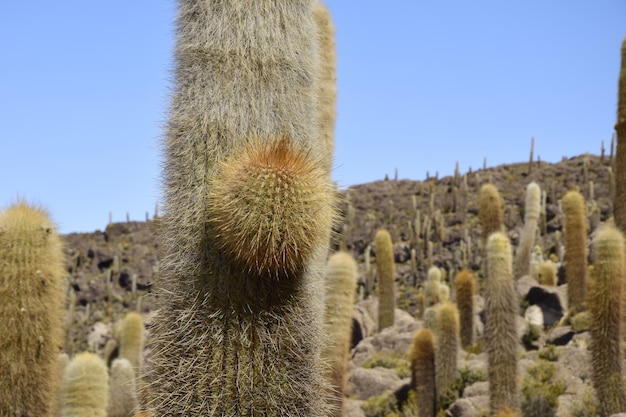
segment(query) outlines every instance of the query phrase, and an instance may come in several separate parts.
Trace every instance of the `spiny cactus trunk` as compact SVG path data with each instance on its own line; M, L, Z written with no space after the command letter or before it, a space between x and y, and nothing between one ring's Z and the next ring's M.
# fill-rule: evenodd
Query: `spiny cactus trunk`
M151 329L152 368L148 374L146 409L150 415L281 416L323 416L328 415L326 387L320 362L323 297L322 277L333 214L333 197L329 170L321 162L330 151L320 136L316 110L318 49L311 0L203 1L180 0L177 30L175 86L164 148L164 213L161 237L164 256L157 285L160 308Z
M58 385L58 350L63 341L62 322L64 304L63 278L65 274L62 244L54 226L46 212L20 201L0 213L0 417L47 417L55 414L55 395Z

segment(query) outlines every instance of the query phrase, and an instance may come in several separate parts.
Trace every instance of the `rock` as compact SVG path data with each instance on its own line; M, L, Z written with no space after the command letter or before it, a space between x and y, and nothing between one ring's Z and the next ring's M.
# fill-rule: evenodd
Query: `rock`
M544 324L543 312L539 306L535 305L531 305L531 306L527 308L524 314L524 318L529 324L537 326L543 328Z
M410 258L410 245L406 242L400 242L395 244L394 245L394 259L396 263L402 264L407 262Z
M560 326L554 328L550 330L547 336L546 343L551 345L562 346L567 345L573 338L575 334L572 330L570 326Z
M363 401L351 399L344 399L343 411L342 415L346 417L365 417L365 413L361 407Z
M531 305L537 305L541 310L543 314L543 325L545 329L549 328L560 320L563 316L567 306L566 304L567 300L566 289L559 287L552 287L539 285L537 281L527 274L518 279L515 283L515 288L518 295L521 299L525 299Z
M353 319L352 340L351 349L353 349L361 340L374 334L376 329L376 324L370 315L368 311L363 305L358 304L354 306L353 313Z
M365 400L373 396L381 394L386 391L398 389L404 382L397 375L394 370L380 367L368 369L359 367L351 369L348 383L349 395L360 400Z
M104 348L107 341L112 335L112 331L111 326L106 324L102 322L96 322L91 328L87 337L88 347L93 351L98 351Z
M463 393L462 397L467 398L479 396L484 396L489 394L489 381L480 381L466 387Z
M475 417L482 413L487 413L489 409L489 395L481 395L477 396L457 399L448 409L448 413L454 417Z

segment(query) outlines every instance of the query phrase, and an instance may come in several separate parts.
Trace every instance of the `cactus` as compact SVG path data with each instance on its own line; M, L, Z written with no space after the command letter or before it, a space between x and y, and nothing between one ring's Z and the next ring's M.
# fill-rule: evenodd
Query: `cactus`
M394 325L395 297L394 281L395 275L394 256L392 240L388 231L384 229L379 229L375 236L375 240L376 262L379 280L378 330L381 331L385 328Z
M617 142L615 166L616 169L615 176L614 214L616 226L624 233L626 233L626 37L622 40L621 53L621 64L618 85L618 98L617 121L615 127L617 138Z
M530 270L531 254L534 244L535 237L537 230L540 209L541 197L541 189L534 181L528 184L526 191L525 213L524 226L521 235L515 258L514 269L514 278L518 279L524 275L528 275Z
M626 281L626 263L624 236L617 228L610 226L604 226L596 232L593 242L594 254L592 281L589 297L589 310L591 317L590 335L591 339L590 344L592 371L592 380L600 408L600 416L605 417L626 411L626 393L624 389L622 370L623 353L621 348L622 334L623 288Z
M415 334L410 353L411 367L411 386L416 392L419 417L434 417L437 409L436 396L436 377L434 339L432 332L427 329L421 329Z
M110 395L108 409L108 417L129 417L133 416L138 403L137 398L135 372L131 363L127 359L122 358L113 360L110 371Z
M457 375L457 358L459 342L459 314L456 306L452 302L447 302L438 307L437 322L436 355L435 359L436 365L436 381L437 393L440 398L446 394L456 381Z
M18 201L0 214L0 410L0 415L6 416L47 417L53 415L55 410L55 395L58 385L57 371L59 347L63 345L64 287L63 280L65 272L61 240L46 211L29 205L23 201Z
M339 252L331 256L327 264L325 308L324 319L328 341L322 352L322 358L330 364L329 377L334 394L332 400L334 415L340 417L342 413L343 400L347 390L348 362L350 354L351 333L357 274L357 266L355 260L349 253Z
M95 417L107 417L107 409L109 398L109 377L106 365L96 354L85 352L77 355L70 361L65 371L63 386L61 394L61 417L82 417L86 416Z
M474 344L474 300L476 292L476 280L472 273L466 270L462 270L455 278L455 282L456 300L459 314L460 330L459 328L461 345L464 349Z
M433 266L428 269L427 274L427 281L425 285L425 295L427 303L427 306L434 306L440 302L441 290L441 270L437 267Z
M547 286L556 286L557 284L556 266L555 266L554 262L550 261L545 261L539 264L539 284Z
M164 254L155 286L159 296L159 308L151 327L152 366L146 375L150 385L144 389L149 415L234 415L317 416L328 415L328 391L321 361L323 302L323 273L334 215L335 195L325 158L332 152L321 137L317 114L319 56L312 0L245 1L179 0L176 36L176 61L171 109L163 145L164 211L159 232Z
M488 360L488 366L490 406L491 414L495 415L502 409L506 407L512 410L518 410L517 385L517 356L519 344L517 334L516 318L519 303L514 288L512 273L511 247L508 237L502 233L494 233L489 237L487 248L489 270L485 288L485 296L486 326L485 331Z
M575 313L583 310L586 297L587 276L587 230L584 198L580 192L573 190L567 192L562 200L564 216L565 263L565 269L568 286L568 308L570 312Z
M326 153L323 158L322 162L324 170L330 172L333 162L334 138L334 134L336 115L336 49L334 35L335 31L330 14L326 6L322 3L318 1L313 5L313 15L317 28L319 40L320 61L319 68L319 93L318 114L322 139L325 144Z
M501 231L503 228L504 220L504 216L500 194L497 188L493 185L489 183L483 185L480 190L479 199L479 216L482 229L483 246L485 246L488 238L492 233Z
M144 324L142 316L138 313L132 311L127 313L117 330L116 338L119 344L119 352L118 357L127 359L132 366L136 376L140 377L142 368L144 345Z

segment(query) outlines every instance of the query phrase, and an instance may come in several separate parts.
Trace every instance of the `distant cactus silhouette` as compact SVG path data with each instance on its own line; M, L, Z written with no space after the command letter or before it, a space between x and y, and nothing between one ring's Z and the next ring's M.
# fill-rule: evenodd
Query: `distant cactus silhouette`
M411 386L416 392L419 417L435 417L437 408L436 399L436 376L434 338L432 332L428 329L420 329L415 335L409 356L410 356L412 372L411 377Z
M593 278L589 298L589 310L591 317L590 340L592 379L599 405L601 417L605 417L626 411L626 393L624 386L622 370L623 354L621 345L623 328L622 322L624 298L624 284L626 280L626 263L624 236L618 229L610 226L605 226L596 232L593 243L594 247Z
M328 416L329 392L321 363L323 303L323 274L334 215L335 189L331 184L328 157L333 154L330 141L325 141L320 131L318 99L320 94L318 32L314 19L313 0L242 1L179 0L176 40L175 82L163 149L164 207L159 233L164 254L155 284L160 307L152 322L149 344L152 353L145 401L149 415L219 415Z
M46 211L33 207L21 200L0 213L0 416L45 417L54 415L56 409L55 400L58 384L58 348L63 345L64 285L65 266L61 240Z
M388 231L384 229L379 229L375 236L375 241L376 261L379 280L379 289L378 294L379 298L378 315L378 330L381 331L385 328L394 325L395 299L395 291L394 286L395 270L393 246L391 237Z
M495 415L504 408L518 411L517 384L517 365L519 344L517 334L516 316L518 315L518 301L513 284L511 247L508 237L502 233L494 233L489 237L487 248L489 271L485 287L485 308L487 321L485 330L486 342L486 349L488 356L488 368L490 404L491 415Z
M461 347L466 348L474 344L474 300L476 292L476 280L472 273L466 270L462 270L456 275L455 282L456 300L458 308L460 324L460 330L459 328Z
M523 276L530 274L531 254L534 244L535 237L537 229L540 210L541 196L541 190L538 184L531 182L526 189L525 215L524 226L520 237L520 241L516 253L514 267L514 278L518 279Z
M564 215L565 264L565 269L568 286L568 309L574 313L581 311L584 307L586 297L587 277L587 223L585 211L584 198L580 192L573 190L567 192L562 200L562 204Z
M86 416L95 417L107 417L107 409L109 398L109 377L106 365L96 354L85 352L77 355L70 361L65 371L63 387L61 394L61 417L82 417Z
M357 274L357 267L356 262L350 254L345 252L337 252L330 257L327 264L326 281L326 291L324 321L328 340L327 345L322 351L322 358L330 364L329 377L334 394L332 401L335 416L342 416L343 399L347 392L348 365L350 349L352 323Z

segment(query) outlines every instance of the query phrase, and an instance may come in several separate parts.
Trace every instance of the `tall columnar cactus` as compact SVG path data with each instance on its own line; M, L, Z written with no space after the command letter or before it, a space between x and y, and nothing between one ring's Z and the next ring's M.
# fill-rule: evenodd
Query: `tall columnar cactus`
M515 255L514 272L514 278L517 279L530 273L531 253L534 245L535 237L537 231L541 200L541 190L538 184L531 182L526 189L525 214L524 226L521 235L519 244Z
M626 411L626 392L624 388L622 371L623 353L621 348L623 327L622 322L624 284L626 283L626 263L624 236L617 228L610 226L605 226L596 232L593 243L594 253L592 280L589 297L589 312L591 316L590 334L591 338L590 344L592 371L592 379L598 401L601 416L604 417Z
M564 215L565 264L565 270L568 287L568 309L573 313L583 310L586 297L587 277L587 228L584 199L581 193L575 190L567 192L562 200L562 204Z
M136 381L135 372L132 365L127 359L121 358L113 360L110 371L110 390L109 403L107 413L107 417L126 417L133 416L138 404L137 398Z
M342 413L343 401L347 390L348 364L350 354L351 332L357 273L357 266L355 260L348 252L337 252L329 258L326 271L326 290L324 320L328 342L322 351L322 357L330 366L328 377L334 394L332 400L334 415L340 417Z
M460 330L459 328L461 347L466 348L474 344L474 302L476 291L476 280L472 273L467 270L462 270L457 275L455 279L455 283L456 301L459 314Z
M624 233L626 233L626 37L622 40L621 53L621 65L618 86L618 98L617 121L615 126L617 137L617 142L615 168L616 168L615 177L614 214L616 226Z
M519 303L515 292L512 274L512 258L510 242L507 236L502 233L494 233L489 237L487 248L489 270L485 288L485 296L486 326L485 330L486 342L486 349L488 356L488 368L490 404L491 415L495 415L502 409L506 407L512 410L518 410L517 385L517 366L519 342L517 335L516 317Z
M58 385L57 373L59 348L63 343L62 318L64 314L64 298L63 279L65 271L62 243L54 225L44 210L32 207L21 200L0 213L0 416L52 416L55 411L55 395Z
M147 410L151 415L209 415L232 416L260 414L279 416L327 416L327 388L320 359L323 310L323 272L334 214L334 194L328 166L329 144L322 139L318 120L319 54L312 0L262 0L258 1L178 0L174 84L169 120L163 145L164 210L159 231L164 254L155 286L159 294L159 309L151 327L152 368L148 371Z
M107 409L109 398L109 377L106 365L95 353L84 352L75 356L70 362L66 368L64 378L60 401L61 401L61 417L82 417L86 416L95 417L107 417Z
M411 387L415 390L417 399L419 417L434 417L437 411L436 392L436 378L434 338L432 332L428 329L422 329L416 332L410 352L411 370Z
M457 357L459 345L459 313L454 303L446 302L439 307L437 317L436 359L436 382L437 392L439 397L445 395L455 382L457 377Z
M119 357L128 360L137 376L141 376L141 370L143 361L144 349L144 335L145 331L143 318L138 312L128 312L117 330L117 338L119 346Z
M385 328L394 325L395 299L395 292L394 285L395 271L393 245L389 232L385 229L381 229L376 232L375 239L376 262L379 280L378 293L379 298L378 315L378 330L381 331Z
M326 6L322 2L318 1L313 5L313 15L317 26L319 41L320 60L319 67L319 82L318 109L319 113L320 133L325 144L326 153L323 159L324 169L330 172L333 163L334 135L336 115L336 58L335 31L330 14Z

